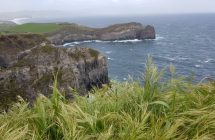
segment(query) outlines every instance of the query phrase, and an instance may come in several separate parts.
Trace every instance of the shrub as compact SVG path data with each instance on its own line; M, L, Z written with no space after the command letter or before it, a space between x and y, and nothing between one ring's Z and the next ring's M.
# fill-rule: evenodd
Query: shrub
M97 59L98 58L99 52L93 49L89 48L89 52L91 56Z

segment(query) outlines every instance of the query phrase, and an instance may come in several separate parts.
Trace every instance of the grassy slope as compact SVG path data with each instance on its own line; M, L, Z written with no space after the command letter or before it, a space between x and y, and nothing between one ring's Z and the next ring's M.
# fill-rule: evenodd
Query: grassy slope
M83 32L85 33L93 31L93 29L83 26L75 24L70 24L64 23L60 24L54 23L25 23L27 24L17 25L12 25L0 24L0 33L36 33L47 34L51 34L58 33L58 32L63 30L70 31L72 33L79 33Z
M54 83L53 95L51 99L48 99L43 96L39 97L33 108L28 108L26 103L22 101L14 105L8 113L1 114L0 119L0 139L9 140L16 140L31 139L35 140L50 139L63 139L67 140L74 139L80 140L89 139L98 139L103 140L107 139L120 140L140 140L145 139L149 140L184 139L215 139L215 84L213 83L194 85L185 81L181 80L182 78L176 76L174 72L174 67L170 67L170 71L172 72L172 76L168 82L159 82L162 73L158 72L156 67L149 61L146 68L144 78L145 82L144 86L134 81L122 83L113 83L111 88L105 87L102 89L96 89L94 93L90 95L88 99L84 97L76 97L75 101L71 102L66 102L57 89L57 82Z
M3 32L10 30L10 28L14 27L14 25L6 24L0 24L0 33Z
M54 23L26 23L28 24L17 25L13 27L12 27L7 31L11 32L24 33L24 32L37 33L42 33L53 32L59 29L59 25Z

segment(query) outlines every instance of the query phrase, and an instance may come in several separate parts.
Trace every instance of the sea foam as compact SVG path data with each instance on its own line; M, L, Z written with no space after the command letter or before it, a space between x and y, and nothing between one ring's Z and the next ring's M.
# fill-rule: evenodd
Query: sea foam
M29 19L31 18L15 18L11 20L10 21L15 23L19 25L24 24L22 23L26 23L24 21Z

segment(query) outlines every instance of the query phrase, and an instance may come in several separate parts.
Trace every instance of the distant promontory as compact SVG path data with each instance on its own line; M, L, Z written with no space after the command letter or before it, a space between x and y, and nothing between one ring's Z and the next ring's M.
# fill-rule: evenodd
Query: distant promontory
M61 29L54 32L50 33L47 34L49 40L54 44L61 45L65 43L77 41L95 40L108 41L120 40L137 39L143 40L146 39L155 39L156 35L154 27L150 25L144 26L142 24L134 22L130 22L132 23L117 24L113 25L103 28L92 28L75 24L61 24L59 25L63 27Z
M42 34L46 36L49 41L53 44L58 45L62 45L66 43L74 42L79 41L90 41L95 40L106 41L127 40L137 39L141 40L148 39L155 39L156 37L155 28L151 25L147 25L145 26L140 23L134 22L129 22L131 23L126 23L110 25L110 26L102 28L94 28L81 25L73 23L28 23L20 25L14 24L6 25L8 24L0 24L0 32L4 34L19 33L33 33Z

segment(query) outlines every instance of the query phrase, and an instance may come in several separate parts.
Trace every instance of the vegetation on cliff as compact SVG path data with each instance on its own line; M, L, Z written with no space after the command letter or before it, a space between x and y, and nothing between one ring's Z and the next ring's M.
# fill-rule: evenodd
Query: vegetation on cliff
M24 50L29 49L36 46L36 45L40 45L43 42L48 42L46 38L42 35L38 34L25 33L27 34L8 34L0 35L0 54L4 54L2 53L9 54L16 53Z
M87 139L98 139L102 140L109 139L121 140L150 139L156 140L177 139L215 139L215 83L203 83L193 84L184 80L176 75L174 67L170 66L171 78L165 82L161 81L163 72L159 72L155 66L149 60L146 66L144 77L144 85L136 81L131 80L126 82L121 83L113 82L111 87L104 87L101 89L96 89L90 93L88 98L84 97L76 96L74 100L70 102L66 101L57 88L57 78L54 83L52 97L49 99L41 95L37 100L32 108L29 108L27 103L20 99L19 103L14 104L12 108L7 112L0 114L0 139L7 140L17 140L30 139L34 140L51 139L64 140L78 139L82 140Z

